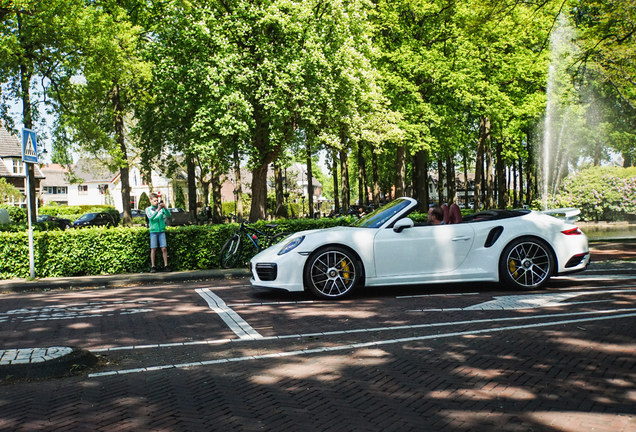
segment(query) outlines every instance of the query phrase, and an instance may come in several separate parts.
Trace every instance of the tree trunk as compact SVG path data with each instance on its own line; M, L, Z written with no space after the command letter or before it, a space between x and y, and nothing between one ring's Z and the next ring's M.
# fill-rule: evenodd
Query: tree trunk
M266 218L267 179L268 164L264 164L254 168L252 172L252 201L249 219L250 222L254 222Z
M332 171L334 192L334 210L337 214L340 208L339 193L338 170L338 163L336 150L332 150Z
M446 178L448 198L448 204L456 203L456 180L455 169L452 157L448 157L446 163Z
M124 121L121 103L121 97L119 88L116 84L112 91L112 100L115 122L115 139L118 144L121 153L122 165L120 169L121 194L122 198L123 214L122 224L129 226L132 222L130 196L129 169L125 140Z
M528 134L527 146L528 144L528 159L526 163L526 203L529 207L534 199L535 184L536 177L534 171L536 168L534 162L535 161L534 154L534 149L532 144L530 140L530 136Z
M364 187L364 182L363 171L364 165L363 150L363 146L362 142L358 142L357 163L358 161L358 203L360 206L364 205L364 193L363 195Z
M486 118L482 116L480 118L478 142L475 165L475 175L474 198L474 207L475 211L479 211L482 203L481 199L483 170L484 156L484 152L486 136L485 128Z
M438 157L437 166L438 164L438 204L441 205L445 202L444 195L444 172L442 158Z
M307 170L307 182L308 204L309 215L313 220L314 214L314 196L313 183L312 179L313 177L311 155L311 147L309 139L306 142L307 160L306 158Z
M276 203L275 216L278 218L287 218L287 211L284 200L284 192L282 170L278 163L274 165L274 181L275 189Z
M212 177L212 222L215 224L219 224L223 223L222 204L222 183L219 175L215 170Z
M236 208L236 215L239 221L243 219L242 187L239 154L238 151L238 147L234 149L234 171L235 177L234 192L234 196Z
M523 160L521 156L520 156L518 161L519 173L519 201L520 207L523 207L524 203L524 192L523 171Z
M348 212L350 205L350 188L348 168L348 156L345 148L339 152L340 157L341 175L342 204L343 214L345 214Z
M375 209L379 208L380 204L380 197L379 172L377 159L377 155L374 148L372 151L372 166L373 188L373 200Z
M257 153L257 161L253 170L252 185L252 200L249 218L250 222L254 222L266 219L267 192L267 175L268 165L277 158L280 153L281 143L270 147L269 130L269 122L263 118L264 111L264 107L257 103L253 104L252 116L254 121L255 129L253 141L253 146Z
M396 171L395 194L395 198L404 197L405 195L405 166L406 146L397 146L396 163Z
M364 157L364 151L365 145L362 143L359 144L363 147L361 152L362 156L362 172L363 186L364 200L364 204L368 207L370 202L369 201L369 196L368 181L367 176L366 161Z
M492 209L494 206L493 195L494 197L493 186L493 178L492 143L490 131L490 120L487 116L485 124L486 132L486 139L484 148L485 152L486 165L484 177L486 182L486 188L485 209Z
M465 193L464 200L465 208L468 209L469 207L469 184L468 173L467 152L465 152L463 156L464 179L465 187Z
M191 223L195 224L197 221L197 212L196 179L196 174L194 156L186 154L187 173L188 197L188 205L189 219Z
M428 212L430 197L429 198L428 177L428 152L425 150L420 150L415 154L414 163L414 196L419 202L418 210L422 213Z
M503 158L503 145L502 140L497 140L496 149L496 161L497 183L497 192L498 202L497 206L501 209L506 209L507 205L507 201L508 195L506 185L505 164Z

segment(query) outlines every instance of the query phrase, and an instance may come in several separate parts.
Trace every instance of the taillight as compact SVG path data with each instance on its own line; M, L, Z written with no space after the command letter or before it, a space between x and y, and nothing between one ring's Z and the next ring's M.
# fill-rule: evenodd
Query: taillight
M567 230L561 231L562 234L567 235L581 235L583 234L581 230L577 227L575 227L575 228Z

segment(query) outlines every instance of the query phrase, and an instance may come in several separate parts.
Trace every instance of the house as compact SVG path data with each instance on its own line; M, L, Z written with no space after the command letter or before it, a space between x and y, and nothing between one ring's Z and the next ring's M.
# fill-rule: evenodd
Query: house
M67 178L68 169L62 165L56 164L44 164L39 168L45 177L41 183L41 199L44 205L48 205L55 202L58 205L68 205L68 192L69 186Z
M11 135L7 129L0 125L0 178L4 178L7 183L14 186L23 193L23 198L18 201L10 201L9 204L23 207L27 207L26 190L26 169L25 164L22 160L22 148L20 139L16 135ZM40 193L41 182L44 176L37 164L34 164L36 185L35 183L36 194Z

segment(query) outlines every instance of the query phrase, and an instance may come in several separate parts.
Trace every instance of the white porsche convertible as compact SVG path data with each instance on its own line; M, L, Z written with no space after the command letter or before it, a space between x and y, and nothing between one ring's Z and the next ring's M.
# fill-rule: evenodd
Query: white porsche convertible
M443 225L419 225L407 216L419 206L413 198L399 198L363 217L350 226L298 232L253 257L250 263L252 287L296 291L309 290L317 296L330 299L341 298L349 294L356 288L374 286L484 281L495 282L501 281L514 288L524 290L542 288L552 276L585 270L590 258L587 238L576 226L555 217L528 210L501 210L483 211Z

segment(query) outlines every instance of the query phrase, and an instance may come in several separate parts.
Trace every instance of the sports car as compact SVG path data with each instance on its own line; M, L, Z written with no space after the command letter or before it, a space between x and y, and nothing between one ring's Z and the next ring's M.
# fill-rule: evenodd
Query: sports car
M252 287L298 291L309 290L318 297L331 299L342 298L356 289L373 286L489 281L504 283L516 289L526 290L543 288L553 276L585 270L590 258L587 238L575 225L553 216L530 210L487 210L468 216L462 220L461 215L443 225L416 224L408 215L418 208L418 202L411 198L399 198L361 218L349 226L298 232L253 257L250 262Z

